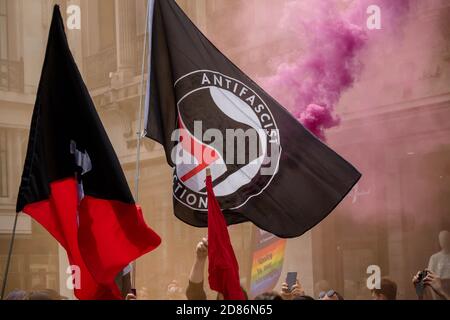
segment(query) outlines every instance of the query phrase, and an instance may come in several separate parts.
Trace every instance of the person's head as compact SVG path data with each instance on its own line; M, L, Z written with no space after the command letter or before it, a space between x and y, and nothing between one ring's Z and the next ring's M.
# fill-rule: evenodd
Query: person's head
M218 291L216 298L216 300L225 300L225 298L223 294L219 292ZM248 300L248 295L245 289L241 286L241 288L243 292L245 300Z
M44 290L31 291L25 298L25 300L66 300L67 298L62 296L57 292L55 290L49 289L42 289Z
M293 300L316 300L313 297L305 295L301 295L301 296L294 297Z
M326 280L319 280L319 281L315 283L314 288L314 295L316 296L320 295L318 294L325 291L326 292L332 289L332 288L328 281Z
M376 289L376 288L372 290L372 296L374 300L396 300L397 294L397 284L393 281L387 278L382 278L381 281L380 285L380 289Z
M147 287L143 286L144 287L140 287L140 289L138 291L138 296L140 300L148 300L150 299L150 295L149 290Z
M257 296L256 296L254 300L263 300L270 301L279 300L283 300L282 298L277 292L273 291L272 292L268 292L261 294Z
M27 292L23 290L19 290L18 289L11 291L5 298L5 300L25 300L26 296L27 296Z
M447 252L449 252L450 250L450 232L446 230L439 232L439 242L441 249Z
M183 289L176 280L174 280L168 285L167 290L167 298L170 300L184 300L185 298L184 290Z
M320 292L319 296L319 300L344 300L343 296L342 296L337 292L334 290L327 290L329 291L324 291Z

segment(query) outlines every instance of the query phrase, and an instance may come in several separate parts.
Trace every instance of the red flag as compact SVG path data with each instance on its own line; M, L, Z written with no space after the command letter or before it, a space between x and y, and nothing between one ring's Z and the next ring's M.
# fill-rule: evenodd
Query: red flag
M239 266L231 244L226 222L213 190L211 175L207 175L206 182L208 201L208 244L209 274L209 283L211 289L223 294L225 300L246 300L244 293L240 285L239 272Z

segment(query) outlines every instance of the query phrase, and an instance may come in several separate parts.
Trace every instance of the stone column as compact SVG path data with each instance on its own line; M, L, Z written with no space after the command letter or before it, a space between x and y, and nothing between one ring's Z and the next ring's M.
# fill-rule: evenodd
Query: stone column
M126 80L134 76L135 72L136 54L136 0L115 0L116 33L117 59L117 71L113 76L112 82L113 86L122 84Z

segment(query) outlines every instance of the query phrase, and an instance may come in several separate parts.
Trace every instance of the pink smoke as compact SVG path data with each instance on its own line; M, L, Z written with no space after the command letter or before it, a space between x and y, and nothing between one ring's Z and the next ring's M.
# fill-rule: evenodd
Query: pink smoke
M365 20L354 17L367 17L366 10L369 4L379 4L381 8L387 15L385 21L389 24L409 10L409 0L390 1L386 0L370 1L364 0L346 9L339 8L329 1L320 0L312 2L293 1L286 4L285 15L280 27L287 32L292 32L299 40L303 41L301 51L293 62L281 64L276 70L276 74L264 80L263 84L271 94L285 106L303 125L320 139L325 140L325 131L340 124L340 117L335 113L335 109L344 91L352 87L362 70L363 64L360 57L369 40Z
M330 112L330 108L315 104L309 104L304 111L300 113L297 117L300 122L307 128L317 137L322 140L325 140L325 130L333 127L339 125L340 121L339 118L333 117L332 112Z

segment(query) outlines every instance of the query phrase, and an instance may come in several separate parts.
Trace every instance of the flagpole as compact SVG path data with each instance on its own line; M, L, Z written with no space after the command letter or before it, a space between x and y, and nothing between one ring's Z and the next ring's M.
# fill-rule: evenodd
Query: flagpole
M15 238L17 225L19 212L16 212L13 227L11 239L5 269L1 293L0 300L3 300L5 296L5 293L7 282L9 271L10 264L12 255L14 242Z
M137 147L135 175L134 196L136 203L139 202L139 190L140 168L141 145L141 141L144 136L144 133L142 127L143 105L144 100L143 99L144 94L145 72L146 51L147 47L147 37L151 37L151 29L152 25L150 22L150 11L152 11L153 13L154 3L155 0L149 0L147 3L146 27L145 29L143 49L142 55L141 76L141 91L139 103L138 129L136 133L137 137ZM131 280L132 288L136 289L136 261L133 261L132 266L132 278ZM150 49L147 55L151 55ZM149 73L150 71L150 63L149 65Z

